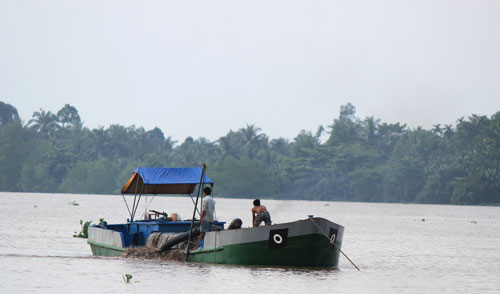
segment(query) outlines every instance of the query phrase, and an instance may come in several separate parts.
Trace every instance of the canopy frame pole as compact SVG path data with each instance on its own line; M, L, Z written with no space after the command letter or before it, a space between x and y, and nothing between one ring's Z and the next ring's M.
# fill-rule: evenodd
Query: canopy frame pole
M145 205L144 216L147 211L148 204L147 199L147 193L145 196Z
M195 209L194 207L189 233L187 245L186 257L186 261L188 260L189 252L190 254L189 247L191 242L192 232L193 227L194 223L195 213L196 215L198 201L200 197L201 188L202 184L203 183L205 178L204 176L206 167L205 163L203 163L202 166L202 171L201 173L200 182L198 186L198 191L195 204Z
M132 217L132 215L130 209L126 200L123 193L122 192L122 197L125 203L130 216Z
M133 222L133 219L135 215L134 210L135 205L136 201L138 186L139 180L139 176L140 175L136 174L137 178L136 179L136 184L135 188L134 199L132 207L132 212L130 216L131 216L131 222Z
M158 194L154 194L149 203L148 205L147 200L147 196L146 199L146 204L145 213L147 212L148 208L151 204L154 199L157 195Z
M133 219L134 218L138 208L140 201L141 198L143 194L143 189L145 185L143 184L141 188L140 194L137 202L136 205L135 210L134 208L133 212L132 221Z

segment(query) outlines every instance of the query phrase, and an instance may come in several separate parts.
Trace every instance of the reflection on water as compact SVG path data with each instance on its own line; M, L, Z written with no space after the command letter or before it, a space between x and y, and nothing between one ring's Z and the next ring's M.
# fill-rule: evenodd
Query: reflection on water
M486 207L321 202L264 200L276 223L305 219L309 213L326 218L345 226L343 250L361 269L360 273L341 255L340 269L245 266L202 264L155 260L139 260L105 257L93 257L85 240L71 237L80 230L80 220L97 222L101 217L110 223L122 223L127 217L127 210L120 196L0 193L0 261L1 293L8 293L122 293L126 292L155 293L165 292L192 293L199 292L244 294L257 292L278 293L300 292L339 293L500 293L500 207ZM251 199L217 199L217 217L221 220L229 221L237 217L243 220L243 226L249 226L251 221ZM188 219L192 213L192 203L188 197L156 197L149 208L170 213L176 212ZM123 283L123 274L131 274L133 278L129 284ZM74 200L80 205L71 205Z

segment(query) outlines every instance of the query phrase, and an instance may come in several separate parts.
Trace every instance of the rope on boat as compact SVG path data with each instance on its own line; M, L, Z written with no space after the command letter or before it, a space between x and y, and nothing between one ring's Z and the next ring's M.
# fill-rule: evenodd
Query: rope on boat
M352 261L338 246L335 242L331 242L331 244L333 244L347 259L359 272L360 270ZM329 239L328 233L327 235L322 228L316 223L312 217L308 217L311 222L319 229L321 233L323 233L326 238Z
M216 263L216 257L217 245L216 247L217 243L217 236L218 232L216 229L214 232L214 263Z

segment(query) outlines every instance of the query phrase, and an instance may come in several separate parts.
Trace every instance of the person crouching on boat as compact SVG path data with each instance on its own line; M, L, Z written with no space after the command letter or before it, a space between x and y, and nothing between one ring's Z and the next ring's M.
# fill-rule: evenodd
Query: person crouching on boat
M235 218L230 224L227 228L227 230L237 229L241 229L242 225L242 220L239 218Z
M205 187L203 191L204 196L203 201L201 214L200 219L197 226L200 226L200 246L196 249L202 249L204 245L204 237L206 232L213 231L215 228L213 223L214 221L215 207L215 203L214 199L210 196L211 192L211 188Z
M271 219L270 215L265 206L261 204L259 199L255 199L253 202L253 206L251 210L252 212L252 217L253 227L257 227L263 222L267 225L271 225Z

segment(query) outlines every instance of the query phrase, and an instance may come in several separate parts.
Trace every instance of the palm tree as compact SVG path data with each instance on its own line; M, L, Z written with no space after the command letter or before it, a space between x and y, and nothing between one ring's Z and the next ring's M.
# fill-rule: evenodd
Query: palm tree
M252 160L257 152L258 144L262 137L262 135L257 133L262 129L257 127L256 128L253 124L251 125L247 124L246 128L241 128L239 131L244 135L245 143L245 151L247 156Z
M449 139L453 134L453 129L452 125L448 124L445 124L444 131L444 136Z
M262 151L262 156L266 164L269 165L272 163L272 159L269 141L269 137L266 135L262 135L260 140L259 142L259 146Z
M170 136L165 139L165 148L167 152L171 152L172 151L174 147L177 142L178 141L173 140L171 136Z
M68 126L65 124L75 127L81 124L81 120L77 110L76 109L76 108L68 104L65 104L65 105L62 109L57 112L57 116L58 120L62 125L62 129Z
M42 108L40 111L34 112L31 120L28 122L27 126L39 133L43 137L52 137L59 128L60 126L57 124L58 120L57 116L49 111L45 112Z
M0 126L6 125L13 122L20 121L20 120L17 109L11 105L0 101Z
M219 149L219 153L221 154L221 160L224 160L227 156L231 156L238 159L241 157L246 149L247 140L245 134L241 130L236 132L231 130L224 136L219 138L217 141Z
M334 119L333 124L328 126L330 130L330 136L328 140L327 139L327 144L332 145L336 145L340 143L358 143L361 139L362 126L358 119L355 117L356 110L355 106L350 103L346 105L342 105L338 119Z
M365 127L366 138L369 144L373 143L374 140L377 132L378 125L380 121L380 119L374 119L374 117L373 116L365 118L365 119L363 123Z
M270 143L270 148L272 152L278 155L287 156L291 155L290 154L290 143L288 139L283 138L279 138L277 139L273 139Z
M254 124L250 125L246 124L248 125L244 128L242 128L239 130L243 133L246 140L247 144L251 143L259 139L260 134L259 136L258 132L261 131L261 128L257 127L254 126Z
M231 154L232 149L231 138L230 136L223 136L225 137L221 137L217 140L219 144L220 151L222 156L221 160L224 160L227 156Z
M432 133L433 132L435 134L441 135L443 131L440 125L441 124L435 124L437 125L433 125Z
M193 138L189 136L185 140L177 149L176 147L176 151L179 152L180 158L183 165L191 165L191 164L195 165L199 163L196 159L196 149L195 142Z
M105 144L107 140L107 134L103 127L101 125L100 127L92 130L92 134L94 143L94 160L98 158L104 154Z
M317 130L315 134L315 137L318 142L320 142L320 139L323 134L325 130L323 126L321 125L320 125Z

